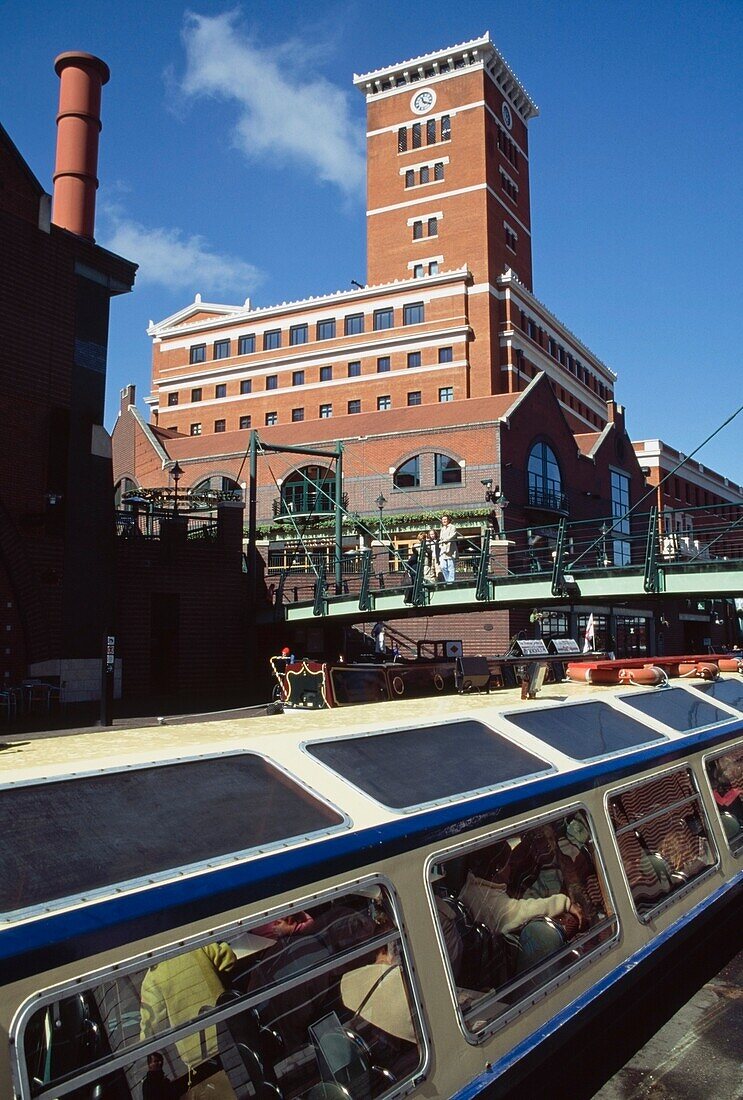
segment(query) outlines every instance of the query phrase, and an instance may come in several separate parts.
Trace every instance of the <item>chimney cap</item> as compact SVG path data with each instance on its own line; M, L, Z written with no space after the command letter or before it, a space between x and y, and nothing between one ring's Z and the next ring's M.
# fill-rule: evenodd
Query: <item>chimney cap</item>
M54 66L57 76L61 75L62 71L71 65L75 65L97 69L100 76L102 84L106 84L110 78L110 69L104 61L96 56L83 51L68 51L60 54L55 58Z

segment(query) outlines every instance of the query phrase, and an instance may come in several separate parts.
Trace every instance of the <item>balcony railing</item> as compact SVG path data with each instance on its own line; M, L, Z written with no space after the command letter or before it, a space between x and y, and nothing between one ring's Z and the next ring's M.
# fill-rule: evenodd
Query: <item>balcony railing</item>
M534 486L529 486L528 495L528 506L563 515L569 514L569 501L566 493L553 489Z

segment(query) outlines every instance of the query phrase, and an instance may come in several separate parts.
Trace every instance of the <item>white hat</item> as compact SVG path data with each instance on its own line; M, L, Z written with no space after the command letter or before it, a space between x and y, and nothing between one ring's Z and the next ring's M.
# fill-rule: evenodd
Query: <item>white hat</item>
M382 963L373 963L347 973L341 978L341 994L344 1005L369 1023L393 1036L411 1043L417 1042L401 970L399 966Z

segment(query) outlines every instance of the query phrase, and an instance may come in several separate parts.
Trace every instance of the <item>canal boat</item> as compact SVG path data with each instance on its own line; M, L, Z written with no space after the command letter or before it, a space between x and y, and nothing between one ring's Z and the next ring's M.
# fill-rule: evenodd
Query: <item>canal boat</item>
M565 681L498 691L372 703L256 718L72 735L5 744L0 752L0 1095L22 1099L68 1097L104 1100L162 1096L327 1100L501 1096L546 1054L569 1043L643 976L667 971L675 956L724 921L739 932L743 889L743 675L718 669L718 676L668 679L661 686Z

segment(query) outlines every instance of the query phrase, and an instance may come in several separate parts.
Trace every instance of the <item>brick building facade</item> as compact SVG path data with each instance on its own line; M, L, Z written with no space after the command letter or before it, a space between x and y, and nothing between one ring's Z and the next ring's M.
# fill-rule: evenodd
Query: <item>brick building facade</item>
M268 443L314 447L344 445L344 502L349 518L345 546L371 539L381 517L394 549L403 555L415 532L446 511L475 546L488 523L483 482L495 487L511 502L499 521L511 530L534 531L548 543L561 515L576 520L612 515L621 501L636 502L647 488L614 396L615 374L533 295L528 128L538 109L496 48L486 37L354 78L367 103L367 286L275 306L227 305L195 301L149 329L153 342L152 391L147 397L151 423L145 431L131 391L124 391L122 412L114 432L115 475L121 488L166 486L174 461L183 471L181 486L188 491L245 489L250 431ZM330 542L319 513L328 473L317 460L275 454L259 461L258 510L269 584L291 563L299 587L303 564L289 520L302 515L302 536L317 551ZM530 623L525 612L410 620L409 637L462 637L472 652L494 652ZM578 632L590 609L566 606L555 621L555 632ZM641 607L623 609L619 617L643 623L644 646L652 645L652 616ZM618 630L614 609L606 609L607 635ZM137 446L127 443L137 419ZM384 516L375 502L384 497Z
M72 181L84 189L85 216L91 219L95 193L95 156L88 157L84 173L66 158L71 149L59 140L53 217L51 199L30 170L7 133L0 126L0 329L3 335L3 355L0 367L0 632L0 691L20 684L24 677L41 675L66 681L68 699L86 696L92 678L99 687L103 635L110 630L113 594L114 516L111 499L112 472L110 436L102 428L110 298L132 289L136 266L96 245L90 233L72 225L60 208L59 191ZM109 75L102 62L83 54L59 56L56 66L63 82L58 120L61 136L72 113L84 129L89 120L96 144L100 125L95 108L90 115L84 96L95 100Z

